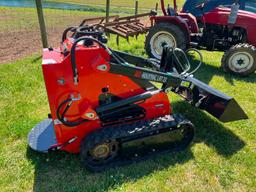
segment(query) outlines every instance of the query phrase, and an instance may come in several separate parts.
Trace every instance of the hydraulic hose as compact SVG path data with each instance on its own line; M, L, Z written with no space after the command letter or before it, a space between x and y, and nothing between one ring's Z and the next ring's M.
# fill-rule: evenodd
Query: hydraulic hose
M90 37L79 37L74 43L72 47L70 52L71 56L71 60L73 75L74 81L76 85L78 82L78 74L76 62L75 52L77 44L81 41L87 41L85 40L93 41L97 43L109 53L119 64L123 65L127 63L127 62L120 57L109 49L108 47L98 40L94 38Z
M70 127L74 127L84 123L87 122L89 121L85 119L79 121L69 122L69 121L65 119L65 114L67 113L71 106L73 102L74 101L70 98L68 99L67 99L61 102L57 109L56 113L58 120L66 126ZM60 112L64 105L66 105L66 106L63 112L62 113L61 115Z
M74 34L75 32L77 28L78 27L71 27L67 28L63 33L62 38L62 43L67 39L67 35L69 31L73 32Z
M73 75L74 81L76 85L78 82L78 74L76 62L75 52L77 44L82 41L93 41L97 43L107 51L108 51L109 54L112 54L112 52L102 43L98 40L94 38L90 37L81 37L77 39L72 46L70 53L71 55L71 60Z
M176 53L176 52L180 52L184 57L187 63L187 69L183 71L180 75L183 75L188 76L196 72L201 66L203 62L203 57L201 53L201 52L194 48L187 49L185 53L182 49L176 48L173 50L173 54L175 58L175 59L182 68L184 69L184 68L179 59ZM198 65L193 71L189 72L189 71L191 68L191 64L187 56L187 54L191 51L195 51L199 56L199 61L200 61Z
M174 50L173 48L173 54L175 59L178 63L182 69L183 71L181 74L181 75L187 73L190 69L191 65L188 59L186 54L183 50L179 48L175 48ZM187 69L184 68L179 59L176 53L177 52L181 53L184 57L186 61L187 65L186 67Z
M186 54L190 52L190 51L194 51L198 54L200 59L199 58L200 61L197 67L192 71L187 74L190 75L196 72L201 66L203 62L203 58L202 53L198 50L194 48L191 48L187 50L186 53Z

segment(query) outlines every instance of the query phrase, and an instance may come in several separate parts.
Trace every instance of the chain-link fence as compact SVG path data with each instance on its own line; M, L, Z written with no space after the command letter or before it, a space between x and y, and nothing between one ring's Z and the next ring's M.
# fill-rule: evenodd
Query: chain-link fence
M38 20L36 8L35 4L35 0L0 0L0 63L4 63L15 60L40 51L42 46ZM106 4L106 0L42 0L42 2L48 40L50 46L57 46L60 41L61 35L64 29L70 26L77 26L83 19L98 16L105 16ZM131 15L135 13L135 0L110 0L110 15ZM138 13L143 13L148 12L156 7L156 4L161 0L138 0Z

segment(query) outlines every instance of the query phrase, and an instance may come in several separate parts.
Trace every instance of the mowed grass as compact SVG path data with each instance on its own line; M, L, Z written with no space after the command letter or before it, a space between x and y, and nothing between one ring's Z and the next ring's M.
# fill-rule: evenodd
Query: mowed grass
M0 33L12 32L27 31L39 30L39 27L37 13L35 8L28 8L6 7L0 7L0 25L2 26L0 29ZM65 26L74 26L79 25L82 20L86 18L98 16L105 16L104 10L100 12L96 10L86 11L72 10L50 9L43 9L44 15L47 30L48 29L55 28L62 28Z
M68 10L56 9L44 8L43 11L47 30L66 27L79 25L82 20L86 18L100 16L105 16L105 0L91 0L87 1L81 0L46 0L50 2L77 4L83 5L80 10ZM35 8L17 7L8 7L0 6L0 33L10 33L24 31L32 31L39 30L38 20L37 13ZM125 16L134 14L134 10L135 1L113 0L115 1L111 1L110 10L110 15L116 15ZM139 13L149 12L150 10L155 8L156 2L161 2L157 0L139 0ZM180 9L184 1L182 0L177 0ZM166 7L169 3L172 5L169 1L166 0ZM162 14L159 6L158 14Z
M195 76L203 81L235 98L245 110L250 119L231 123L223 124L201 111L191 107L173 94L169 94L174 112L183 114L196 125L196 133L194 141L191 146L184 151L177 153L168 153L153 158L153 159L106 171L102 173L91 173L85 170L80 163L79 155L68 154L63 152L44 154L34 152L27 145L27 135L35 124L46 118L49 110L45 88L42 74L40 54L12 63L0 65L0 186L1 192L17 191L67 191L71 192L80 191L123 191L189 191L255 191L256 187L256 125L256 92L256 74L246 78L240 78L223 72L219 66L222 53L216 52L203 52L205 63ZM138 40L132 39L128 45L123 39L118 48L115 44L115 40L112 35L109 46L138 55L145 55L143 45L144 37L140 36Z

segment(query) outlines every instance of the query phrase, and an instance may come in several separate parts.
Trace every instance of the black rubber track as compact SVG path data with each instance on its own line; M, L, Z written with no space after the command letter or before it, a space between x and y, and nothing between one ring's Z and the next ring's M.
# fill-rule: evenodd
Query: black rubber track
M174 115L174 120L168 121L168 116L158 118L146 121L139 121L135 123L122 125L116 125L114 126L101 128L93 132L84 138L81 144L80 152L81 160L83 164L89 171L96 172L104 171L107 168L115 167L120 166L147 159L156 154L174 151L179 151L184 149L190 144L193 139L194 135L194 128L193 124L189 121L185 119L180 115ZM94 163L88 160L88 152L93 149L97 145L103 143L103 142L112 140L119 141L123 138L133 137L139 134L146 134L150 133L151 135L157 134L159 130L167 127L172 129L171 131L183 130L183 139L177 143L173 143L173 147L168 150L163 151L159 151L140 157L134 157L136 156L128 157L123 157L121 152L118 157L102 164ZM120 145L120 151L121 149L121 143Z

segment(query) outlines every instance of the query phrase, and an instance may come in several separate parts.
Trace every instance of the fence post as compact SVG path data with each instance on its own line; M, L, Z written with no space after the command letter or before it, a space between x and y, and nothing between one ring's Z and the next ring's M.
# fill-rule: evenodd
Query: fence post
M110 7L110 0L106 0L106 23L110 22L109 21L109 17Z
M41 0L35 0L36 4L38 19L40 27L41 36L43 48L47 48L48 46L47 36L45 23L44 18L42 7L42 3Z
M138 1L136 1L135 4L135 16L138 15Z

